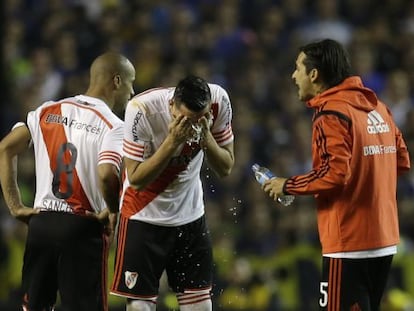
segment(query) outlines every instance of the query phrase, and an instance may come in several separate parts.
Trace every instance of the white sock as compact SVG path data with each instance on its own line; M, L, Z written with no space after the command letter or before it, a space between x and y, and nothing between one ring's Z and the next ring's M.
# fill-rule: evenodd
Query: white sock
M156 302L151 300L130 300L127 304L126 311L156 311Z
M212 311L212 303L210 298L209 300L205 300L191 304L185 305L180 305L180 311Z
M177 298L180 305L180 311L212 311L211 293L210 295L211 288L197 291L185 291L187 292L177 294Z

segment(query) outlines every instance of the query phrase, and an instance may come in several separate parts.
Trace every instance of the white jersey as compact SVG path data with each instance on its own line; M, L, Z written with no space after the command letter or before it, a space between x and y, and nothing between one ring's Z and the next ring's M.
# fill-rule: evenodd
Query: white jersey
M195 220L204 214L204 204L202 186L200 175L204 154L198 143L184 143L178 150L165 169L158 178L141 191L131 188L129 182L125 177L121 202L121 215L125 217L158 225L175 226L186 224ZM136 161L143 162L154 154L168 135L168 127L172 119L169 108L169 102L173 96L175 88L159 88L149 90L134 97L127 105L125 116L125 127L123 148L124 156ZM231 126L232 110L228 95L222 87L214 84L208 84L211 90L213 122L211 131L219 146L227 145L233 141L233 134Z
M27 124L31 134L35 152L36 180L36 192L34 207L46 211L56 211L83 214L87 211L99 213L107 206L99 189L97 168L99 164L110 163L116 166L119 171L122 155L123 121L118 118L103 101L89 96L80 95L75 97L63 99L57 102L46 102L33 111L29 112L27 119Z

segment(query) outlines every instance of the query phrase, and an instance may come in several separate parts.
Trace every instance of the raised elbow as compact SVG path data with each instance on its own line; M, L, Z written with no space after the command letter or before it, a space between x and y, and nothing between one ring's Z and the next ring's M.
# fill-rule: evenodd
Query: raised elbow
M226 177L230 175L232 171L232 168L231 167L226 169L221 170L218 172L217 172L219 177L223 178Z

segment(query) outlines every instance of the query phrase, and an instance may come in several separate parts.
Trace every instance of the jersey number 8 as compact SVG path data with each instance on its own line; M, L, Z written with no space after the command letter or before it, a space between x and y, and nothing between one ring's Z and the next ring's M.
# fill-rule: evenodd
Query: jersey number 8
M73 170L75 166L77 158L77 149L73 144L68 142L61 145L58 151L56 161L56 167L53 173L52 189L53 193L57 198L62 199L67 199L72 195L73 191ZM66 176L66 192L61 192L60 188L63 176ZM68 150L70 154L70 162L68 163L65 162L65 154Z

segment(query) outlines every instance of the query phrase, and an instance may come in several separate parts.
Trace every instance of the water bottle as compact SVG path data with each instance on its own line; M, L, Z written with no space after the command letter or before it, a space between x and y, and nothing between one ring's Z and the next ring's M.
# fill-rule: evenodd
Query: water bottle
M261 184L263 184L266 180L271 179L276 177L268 168L261 166L256 163L252 165L252 169L254 173L254 175L257 181ZM296 198L292 195L284 195L279 197L278 197L277 201L283 205L286 206L290 205L294 200Z

